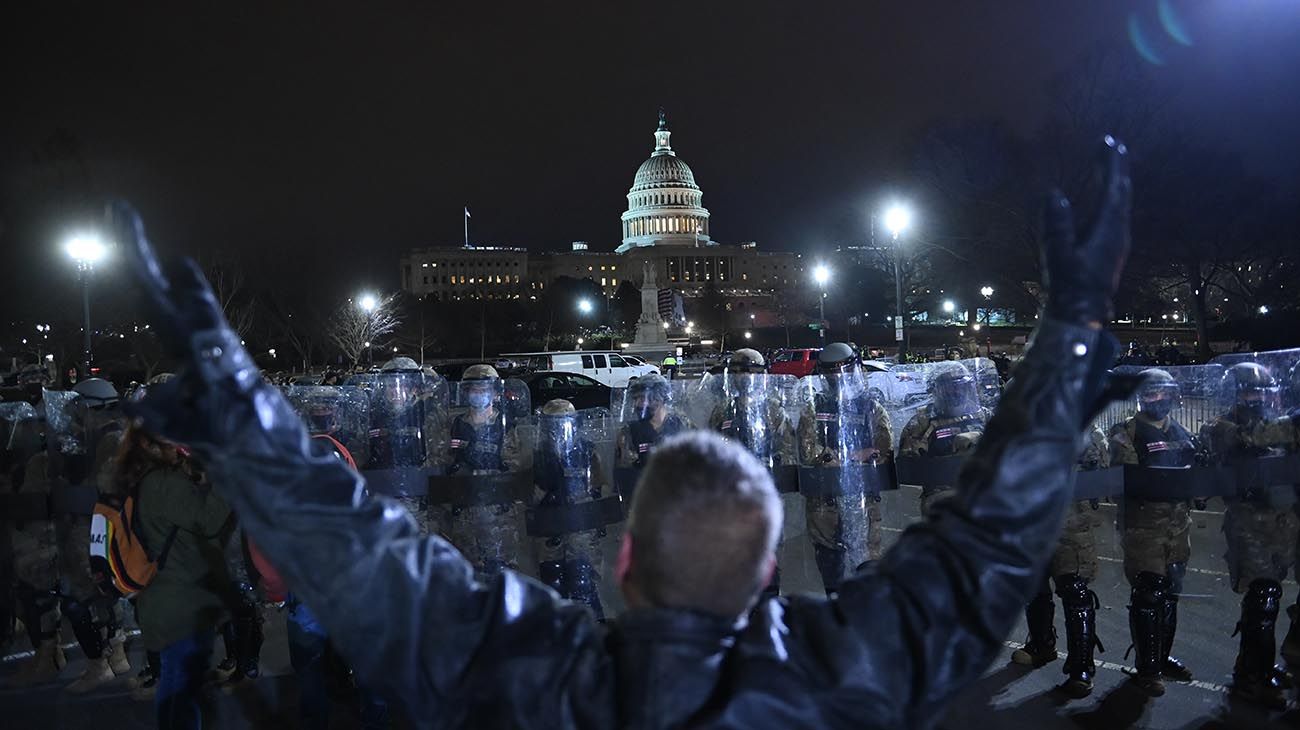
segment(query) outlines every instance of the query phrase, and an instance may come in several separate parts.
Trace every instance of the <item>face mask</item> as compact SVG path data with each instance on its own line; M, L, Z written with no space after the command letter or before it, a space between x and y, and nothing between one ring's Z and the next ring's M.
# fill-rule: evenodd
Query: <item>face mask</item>
M1150 416L1154 420L1162 420L1168 416L1172 410L1173 402L1166 398L1161 398L1153 401L1144 401L1142 404L1142 410Z
M489 392L476 391L468 394L467 401L472 408L480 410L487 408L492 403L492 394Z
M1261 420L1264 416L1265 408L1264 403L1256 401L1238 403L1237 409L1239 416L1244 420L1250 422Z

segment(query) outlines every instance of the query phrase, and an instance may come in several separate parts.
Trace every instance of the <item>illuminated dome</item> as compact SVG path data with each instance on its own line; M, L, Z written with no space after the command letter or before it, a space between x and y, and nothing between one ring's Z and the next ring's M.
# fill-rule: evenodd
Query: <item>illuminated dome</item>
M677 156L669 144L670 133L664 113L661 109L657 129L654 135L656 143L652 156L639 167L628 195L628 210L622 215L623 237L619 252L645 246L696 246L713 245L708 236L709 213L702 205L702 193L689 166Z

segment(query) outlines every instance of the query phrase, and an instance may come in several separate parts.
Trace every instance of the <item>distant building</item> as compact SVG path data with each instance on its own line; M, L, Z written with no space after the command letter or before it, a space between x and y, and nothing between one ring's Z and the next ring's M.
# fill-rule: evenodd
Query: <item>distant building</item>
M535 295L561 276L591 280L611 296L624 280L640 288L643 262L648 260L655 267L658 285L689 299L699 296L714 283L732 302L733 311L770 307L774 294L805 282L804 261L798 254L760 251L755 242L724 246L710 237L710 212L703 207L703 194L690 167L670 148L668 122L661 111L651 156L639 167L627 195L628 207L621 217L622 240L613 250L593 250L586 241L573 242L570 251L541 253L508 247L441 247L414 249L401 259L401 285L405 291L442 301L467 298L512 299Z

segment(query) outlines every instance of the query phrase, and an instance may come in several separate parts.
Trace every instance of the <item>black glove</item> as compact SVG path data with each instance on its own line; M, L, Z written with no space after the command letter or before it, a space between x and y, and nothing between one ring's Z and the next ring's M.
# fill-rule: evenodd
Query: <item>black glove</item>
M1043 254L1044 282L1048 290L1046 314L1053 319L1084 326L1099 326L1113 318L1113 300L1130 247L1130 218L1131 184L1128 173L1127 150L1123 143L1107 135L1102 153L1105 182L1104 196L1091 230L1081 241L1077 239L1070 203L1058 189L1050 193L1045 218Z
M151 386L144 401L127 403L128 413L142 419L150 430L197 449L228 437L241 415L198 404L207 398L221 403L230 401L222 395L238 395L242 401L251 401L250 394L263 383L258 368L241 344L239 336L229 326L216 299L197 265L190 258L161 263L146 237L144 227L136 211L127 202L115 202L108 209L109 226L137 280L146 313L165 349L182 364L175 378L156 386ZM296 415L286 409L267 408L260 416L268 429L276 426L281 419Z

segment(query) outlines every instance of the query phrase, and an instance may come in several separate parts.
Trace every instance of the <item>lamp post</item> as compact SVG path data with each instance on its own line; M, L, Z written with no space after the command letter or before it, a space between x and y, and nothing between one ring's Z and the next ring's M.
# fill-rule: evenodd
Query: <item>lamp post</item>
M358 299L358 305L362 311L366 313L366 321L365 334L368 338L371 335L371 330L374 313L378 307L378 300L376 296L372 294L367 293L362 295ZM373 368L373 350L371 346L371 342L367 339L364 343L367 351L368 368Z
M898 343L898 362L903 362L906 355L907 347L904 332L904 309L900 266L901 256L900 235L911 223L911 212L900 204L894 204L885 212L884 221L891 234L894 245L894 265L896 297L895 339Z
M830 270L825 264L819 264L814 268L813 275L814 279L820 288L819 305L819 336L824 346L825 340L825 325L824 302L826 295L825 286L830 277Z
M78 234L69 239L65 246L65 251L76 262L83 295L83 363L82 379L88 378L93 358L92 348L89 295L90 280L94 265L105 257L107 249L103 242L94 234Z

